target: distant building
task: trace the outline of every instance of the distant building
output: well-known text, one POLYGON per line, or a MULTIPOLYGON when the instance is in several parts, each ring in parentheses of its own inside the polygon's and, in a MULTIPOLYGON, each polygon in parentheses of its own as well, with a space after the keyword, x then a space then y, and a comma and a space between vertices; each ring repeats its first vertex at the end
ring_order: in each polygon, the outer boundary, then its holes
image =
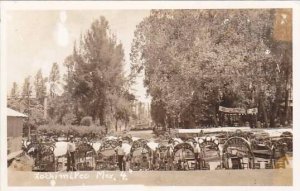
POLYGON ((22 139, 23 129, 24 119, 28 118, 27 116, 21 113, 9 108, 7 108, 7 138, 8 156, 12 155, 16 155, 20 152, 22 151, 22 139))

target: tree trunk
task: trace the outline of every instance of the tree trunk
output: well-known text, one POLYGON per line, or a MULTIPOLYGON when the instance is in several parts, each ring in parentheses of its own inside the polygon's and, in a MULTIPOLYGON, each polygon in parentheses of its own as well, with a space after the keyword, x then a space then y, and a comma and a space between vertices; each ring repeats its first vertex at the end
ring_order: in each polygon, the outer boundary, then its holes
POLYGON ((288 50, 292 50, 291 46, 290 48, 286 49, 285 52, 285 59, 286 57, 284 64, 288 66, 286 70, 285 81, 285 100, 284 117, 284 123, 288 122, 289 120, 290 115, 289 108, 289 100, 290 94, 289 96, 291 86, 292 64, 289 68, 289 64, 293 63, 292 62, 290 59, 292 58, 288 56, 288 50))
POLYGON ((99 113, 99 121, 101 126, 104 126, 105 125, 105 121, 103 111, 99 113))
POLYGON ((168 117, 166 114, 164 121, 164 125, 163 123, 162 130, 165 131, 166 131, 168 124, 168 117))
POLYGON ((190 114, 189 121, 189 127, 187 128, 195 128, 196 126, 195 119, 194 115, 190 114))
POLYGON ((264 123, 264 127, 268 128, 269 127, 268 122, 268 118, 266 110, 264 101, 263 100, 261 96, 260 101, 261 106, 263 117, 264 123))
POLYGON ((218 122, 217 117, 218 119, 217 115, 218 111, 218 106, 216 106, 213 110, 212 121, 214 126, 217 127, 218 127, 218 122))
POLYGON ((278 102, 276 101, 272 103, 271 102, 272 110, 271 108, 270 119, 270 127, 275 127, 276 125, 277 114, 278 108, 278 102))
POLYGON ((289 103, 289 97, 288 99, 289 95, 288 90, 286 90, 285 97, 285 102, 284 117, 284 123, 285 125, 288 121, 289 117, 289 110, 288 109, 289 105, 288 101, 289 103))
POLYGON ((118 119, 116 119, 115 122, 115 127, 116 133, 118 131, 118 127, 117 122, 118 124, 118 119))
POLYGON ((288 74, 287 77, 286 81, 285 96, 285 101, 284 116, 284 123, 286 126, 287 121, 288 123, 289 117, 289 90, 288 85, 289 87, 289 83, 288 74))
POLYGON ((275 127, 278 120, 278 113, 280 105, 281 99, 281 95, 280 97, 281 91, 280 83, 277 82, 276 88, 275 101, 273 103, 271 102, 272 109, 271 107, 270 125, 271 127, 275 127))

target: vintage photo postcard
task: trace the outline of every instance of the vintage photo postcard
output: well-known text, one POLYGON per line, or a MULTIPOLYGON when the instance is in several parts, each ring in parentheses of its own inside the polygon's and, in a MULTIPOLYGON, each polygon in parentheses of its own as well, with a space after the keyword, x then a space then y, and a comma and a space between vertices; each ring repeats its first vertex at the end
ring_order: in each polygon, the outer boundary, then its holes
POLYGON ((295 137, 294 120, 294 71, 295 15, 299 15, 299 4, 295 2, 274 3, 233 4, 228 2, 223 5, 212 2, 188 2, 122 2, 32 2, 28 4, 24 2, 1 3, 1 61, 3 78, 1 90, 5 95, 1 110, 2 117, 1 134, 2 170, 1 183, 9 187, 38 187, 132 185, 145 187, 164 186, 291 186, 296 184, 293 174, 297 165, 293 158, 295 137))

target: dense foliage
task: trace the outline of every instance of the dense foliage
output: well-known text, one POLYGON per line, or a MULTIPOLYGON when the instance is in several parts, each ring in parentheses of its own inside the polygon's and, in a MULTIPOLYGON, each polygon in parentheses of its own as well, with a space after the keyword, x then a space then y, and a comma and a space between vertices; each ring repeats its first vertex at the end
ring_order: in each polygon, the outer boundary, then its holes
MULTIPOLYGON (((286 86, 291 84, 291 43, 273 40, 274 10, 262 9, 260 10, 153 10, 149 17, 145 18, 137 27, 132 47, 131 57, 133 74, 145 71, 145 84, 152 98, 151 109, 152 118, 159 125, 173 127, 177 125, 188 127, 209 123, 218 126, 218 106, 250 108, 258 107, 259 111, 258 116, 260 120, 273 125, 279 117, 279 105, 286 97, 286 86)), ((281 118, 281 122, 288 119, 281 118)))
POLYGON ((63 136, 67 137, 71 135, 78 137, 100 138, 105 135, 105 133, 104 128, 100 128, 102 127, 91 125, 93 126, 81 126, 75 125, 77 126, 71 125, 53 125, 49 124, 51 125, 42 125, 37 128, 38 134, 42 135, 44 134, 51 137, 52 136, 56 137, 57 136, 63 136))

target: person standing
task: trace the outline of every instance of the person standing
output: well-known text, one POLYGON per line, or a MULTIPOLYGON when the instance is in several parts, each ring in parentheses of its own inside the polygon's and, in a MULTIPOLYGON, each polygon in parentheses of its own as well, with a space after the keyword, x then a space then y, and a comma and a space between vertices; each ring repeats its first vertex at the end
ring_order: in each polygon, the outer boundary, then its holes
POLYGON ((148 145, 144 144, 141 151, 142 157, 146 157, 146 159, 148 154, 149 156, 149 150, 148 152, 147 146, 148 145))
POLYGON ((153 153, 152 161, 153 159, 152 164, 153 164, 152 167, 153 170, 159 170, 159 163, 160 157, 160 153, 158 148, 157 147, 153 153))
POLYGON ((173 154, 173 149, 170 145, 167 147, 166 160, 167 164, 166 166, 166 170, 173 170, 173 159, 174 161, 173 154))
POLYGON ((140 163, 142 169, 145 170, 146 170, 145 168, 147 167, 146 163, 148 163, 148 168, 151 166, 149 165, 151 160, 150 156, 151 157, 150 149, 149 151, 147 145, 148 144, 144 144, 141 151, 142 157, 141 165, 140 163))
POLYGON ((75 154, 74 156, 76 148, 76 147, 73 136, 71 134, 70 139, 67 145, 67 171, 73 170, 71 171, 76 171, 75 162, 75 154))
POLYGON ((125 150, 122 144, 122 142, 120 139, 119 144, 116 148, 115 151, 117 155, 118 164, 120 171, 125 171, 126 167, 125 159, 124 155, 125 157, 125 150))
POLYGON ((198 155, 200 166, 199 164, 200 168, 201 169, 206 168, 206 163, 204 159, 206 155, 205 149, 206 151, 205 147, 204 145, 204 147, 200 147, 200 151, 199 156, 198 155))
POLYGON ((270 160, 272 168, 275 168, 275 157, 276 149, 274 145, 275 144, 272 144, 271 149, 271 153, 270 160))
POLYGON ((193 145, 194 154, 195 158, 195 170, 201 169, 200 168, 200 159, 199 161, 200 157, 200 153, 201 151, 198 143, 197 145, 197 142, 194 142, 193 145))
POLYGON ((181 150, 180 154, 179 155, 180 162, 181 164, 181 170, 188 170, 188 164, 186 159, 187 157, 186 149, 184 146, 181 150))

